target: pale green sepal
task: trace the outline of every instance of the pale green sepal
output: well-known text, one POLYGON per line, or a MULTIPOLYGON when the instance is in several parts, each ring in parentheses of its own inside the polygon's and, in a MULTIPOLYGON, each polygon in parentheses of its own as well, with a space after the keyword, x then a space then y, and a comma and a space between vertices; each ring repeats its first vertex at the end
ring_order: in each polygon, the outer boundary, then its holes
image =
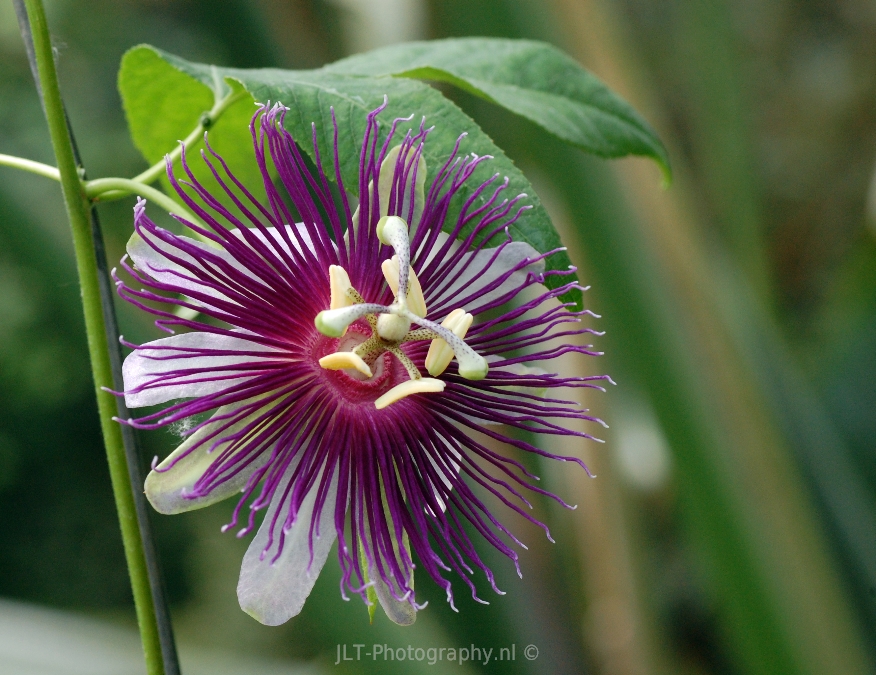
MULTIPOLYGON (((399 601, 393 597, 387 584, 379 579, 375 583, 374 588, 376 592, 376 596, 387 617, 394 623, 401 626, 407 626, 415 623, 417 612, 409 600, 399 601)), ((413 570, 412 572, 411 582, 413 577, 413 570)))
MULTIPOLYGON (((409 599, 397 600, 393 595, 387 583, 377 575, 372 579, 368 571, 367 559, 360 541, 360 558, 362 562, 363 573, 368 581, 373 581, 373 585, 369 586, 367 590, 368 601, 372 603, 379 602, 387 617, 395 624, 405 626, 413 624, 416 619, 417 611, 409 599)), ((386 495, 381 478, 381 497, 384 513, 389 523, 393 523, 392 516, 386 504, 386 495)), ((412 561, 409 539, 406 531, 402 530, 402 545, 406 553, 406 560, 412 561)), ((399 543, 396 538, 392 536, 393 554, 397 562, 401 560, 399 543)), ((414 570, 411 566, 408 584, 412 594, 414 586, 414 570)), ((367 515, 364 522, 365 530, 365 536, 372 537, 367 515)), ((369 613, 372 618, 375 610, 376 604, 369 607, 369 613)), ((375 549, 374 556, 381 555, 375 549)), ((392 530, 394 536, 395 529, 393 525, 392 530)))
MULTIPOLYGON (((402 146, 398 145, 391 149, 381 164, 380 177, 378 183, 378 192, 381 219, 387 217, 395 165, 402 146)), ((416 172, 416 182, 414 188, 414 200, 413 211, 410 224, 413 232, 417 227, 424 209, 425 199, 425 183, 427 175, 427 164, 421 153, 418 159, 418 164, 416 172)), ((409 210, 408 197, 409 193, 406 189, 400 206, 395 211, 406 217, 409 210)), ((354 230, 358 228, 359 220, 359 210, 358 205, 352 217, 352 226, 354 230)), ((369 195, 373 189, 373 180, 369 184, 369 195)))
MULTIPOLYGON (((389 587, 386 583, 379 579, 375 583, 374 587, 375 594, 388 618, 395 624, 403 626, 412 625, 416 620, 417 611, 409 600, 400 601, 393 597, 389 587)), ((407 553, 408 560, 412 560, 408 535, 404 530, 402 536, 402 543, 407 553)), ((408 584, 412 593, 414 589, 414 570, 412 567, 408 584)), ((393 538, 393 550, 398 553, 397 543, 393 538)))
MULTIPOLYGON (((390 150, 382 163, 378 185, 378 192, 382 217, 387 214, 395 168, 402 145, 397 145, 390 150)), ((410 225, 414 228, 418 225, 424 208, 425 198, 425 182, 427 174, 426 162, 420 152, 416 173, 416 182, 414 192, 414 206, 410 225)), ((402 217, 407 217, 409 209, 408 198, 408 190, 402 196, 401 205, 395 209, 402 217)), ((413 147, 406 158, 406 163, 410 164, 411 160, 410 156, 414 151, 413 147)))
MULTIPOLYGON (((366 589, 367 607, 369 618, 369 623, 373 624, 374 617, 378 604, 378 599, 377 594, 373 585, 367 585, 366 589)), ((370 581, 367 558, 364 548, 360 539, 359 544, 359 553, 364 580, 366 584, 370 581)))
MULTIPOLYGON (((147 476, 144 486, 146 496, 156 511, 165 514, 175 514, 202 508, 239 493, 253 473, 264 465, 270 456, 270 452, 265 452, 237 475, 218 485, 206 496, 195 498, 186 498, 182 492, 191 488, 228 445, 221 443, 212 452, 208 452, 215 439, 206 442, 188 455, 183 456, 194 445, 228 421, 227 416, 234 413, 243 403, 219 408, 211 421, 190 436, 147 476)), ((227 427, 219 436, 226 437, 243 429, 252 419, 251 415, 227 427)))

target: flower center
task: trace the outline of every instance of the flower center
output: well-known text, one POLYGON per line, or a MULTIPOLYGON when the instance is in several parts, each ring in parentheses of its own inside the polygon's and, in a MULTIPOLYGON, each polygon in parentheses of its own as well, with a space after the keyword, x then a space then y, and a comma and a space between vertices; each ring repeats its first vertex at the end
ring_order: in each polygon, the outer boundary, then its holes
POLYGON ((365 302, 361 295, 352 287, 348 274, 342 267, 333 264, 329 269, 331 300, 330 309, 320 312, 315 319, 316 328, 325 336, 341 338, 353 322, 363 319, 370 325, 371 335, 351 349, 341 350, 344 340, 338 342, 338 351, 320 358, 319 363, 323 368, 331 370, 352 370, 369 379, 373 377, 371 367, 379 357, 388 352, 402 364, 410 379, 390 389, 375 401, 375 407, 381 409, 411 394, 443 391, 445 383, 437 378, 448 366, 455 355, 459 368, 459 374, 466 379, 479 380, 486 376, 488 368, 486 360, 465 343, 464 338, 474 318, 461 308, 453 311, 439 324, 426 319, 427 309, 421 286, 410 264, 410 247, 408 227, 404 220, 396 216, 382 217, 377 225, 377 236, 382 243, 393 247, 396 255, 382 263, 381 270, 395 297, 394 302, 388 306, 365 302), (404 342, 430 340, 431 344, 425 362, 426 369, 432 377, 422 378, 418 368, 400 347, 404 342))

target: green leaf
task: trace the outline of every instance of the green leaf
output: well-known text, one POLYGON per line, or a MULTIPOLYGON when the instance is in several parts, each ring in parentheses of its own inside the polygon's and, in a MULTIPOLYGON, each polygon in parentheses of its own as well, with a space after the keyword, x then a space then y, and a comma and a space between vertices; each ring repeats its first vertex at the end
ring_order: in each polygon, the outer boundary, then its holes
POLYGON ((544 42, 491 38, 455 38, 395 45, 348 58, 326 67, 331 72, 376 76, 384 75, 447 82, 501 106, 534 122, 561 139, 591 153, 604 157, 618 157, 632 154, 652 157, 661 165, 668 181, 670 171, 668 154, 654 131, 637 112, 596 77, 563 52, 544 42))
MULTIPOLYGON (((172 65, 150 47, 134 47, 123 56, 118 83, 131 135, 135 145, 150 165, 156 163, 175 148, 178 141, 187 137, 198 124, 204 114, 212 108, 216 99, 228 93, 230 85, 217 76, 205 82, 198 81, 172 65)), ((241 100, 230 106, 210 128, 210 145, 223 157, 237 177, 246 184, 257 198, 267 200, 261 175, 253 155, 252 146, 247 126, 255 110, 252 96, 243 96, 241 100)), ((202 140, 190 149, 189 165, 196 177, 232 211, 236 211, 230 199, 226 197, 207 166, 196 157, 204 146, 202 140)), ((162 183, 167 193, 177 198, 167 179, 163 176, 162 183)))
MULTIPOLYGON (((257 102, 278 101, 290 108, 284 124, 305 152, 314 158, 311 124, 315 124, 321 157, 328 175, 333 176, 332 127, 331 112, 336 113, 341 174, 347 190, 356 193, 360 150, 368 113, 378 107, 388 96, 388 106, 382 117, 385 121, 415 115, 410 126, 418 126, 423 116, 433 129, 423 152, 431 175, 443 164, 461 133, 467 134, 460 151, 491 156, 493 160, 481 164, 455 200, 447 221, 449 228, 464 201, 473 196, 478 185, 496 174, 509 180, 503 195, 510 197, 526 193, 525 203, 533 207, 508 229, 515 240, 527 242, 542 253, 563 247, 546 211, 525 176, 470 117, 432 87, 410 79, 354 75, 326 70, 293 71, 273 69, 242 70, 192 63, 145 45, 132 50, 123 58, 120 87, 134 141, 151 161, 159 152, 166 152, 197 123, 218 83, 239 82, 257 102), (168 119, 156 120, 156 112, 168 115, 168 119)), ((210 141, 242 181, 253 188, 261 184, 261 177, 246 169, 255 167, 248 124, 251 107, 246 118, 230 115, 243 107, 236 103, 210 131, 210 141)), ((568 270, 571 264, 564 249, 546 259, 547 270, 568 270)), ((567 283, 575 277, 552 275, 545 280, 549 288, 567 283)), ((566 294, 563 299, 581 305, 581 292, 576 290, 566 294)), ((475 207, 485 202, 491 191, 475 198, 475 207)), ((385 122, 380 129, 384 138, 390 125, 385 122)))

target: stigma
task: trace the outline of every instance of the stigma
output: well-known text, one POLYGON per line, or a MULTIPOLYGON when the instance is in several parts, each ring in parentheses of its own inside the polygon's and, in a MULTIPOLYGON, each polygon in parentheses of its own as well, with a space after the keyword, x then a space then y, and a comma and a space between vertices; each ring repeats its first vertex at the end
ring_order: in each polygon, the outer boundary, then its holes
POLYGON ((372 334, 349 351, 339 351, 322 357, 318 362, 323 369, 355 371, 361 377, 371 378, 374 362, 387 352, 393 355, 405 369, 409 379, 383 393, 374 403, 379 410, 413 394, 442 392, 446 384, 438 378, 456 357, 460 376, 472 380, 484 379, 488 371, 487 361, 463 340, 473 321, 472 315, 459 308, 454 310, 439 324, 426 319, 427 307, 421 285, 411 265, 409 232, 407 223, 398 216, 385 216, 377 223, 377 235, 382 244, 393 247, 395 255, 382 262, 381 271, 394 297, 393 303, 387 306, 366 302, 351 284, 348 273, 340 265, 329 266, 330 307, 316 315, 315 325, 324 336, 342 338, 351 324, 365 319, 372 334), (402 343, 427 340, 431 342, 424 365, 431 377, 423 377, 418 368, 401 348, 402 343))

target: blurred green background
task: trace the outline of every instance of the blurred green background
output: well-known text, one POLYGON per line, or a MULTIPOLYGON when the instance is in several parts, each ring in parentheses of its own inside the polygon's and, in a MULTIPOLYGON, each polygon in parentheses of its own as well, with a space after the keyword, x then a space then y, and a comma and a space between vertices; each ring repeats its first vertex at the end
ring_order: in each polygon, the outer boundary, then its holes
MULTIPOLYGON (((563 47, 634 104, 668 143, 676 181, 664 191, 658 169, 642 159, 600 161, 563 146, 532 125, 470 96, 444 88, 530 176, 591 287, 586 304, 600 315, 602 359, 563 365, 579 372, 610 372, 619 386, 584 401, 610 423, 605 446, 565 443, 563 450, 582 455, 599 477, 527 459, 550 489, 580 507, 568 512, 540 500, 536 505, 558 542, 552 546, 533 528, 506 517, 531 548, 521 556, 524 579, 484 547, 506 595, 477 606, 459 589, 457 615, 426 579, 417 584, 430 604, 412 629, 397 628, 379 614, 371 627, 363 605, 339 598, 337 566, 331 557, 303 613, 281 628, 264 628, 238 610, 234 589, 245 542, 219 533, 232 504, 173 518, 154 518, 179 640, 200 648, 311 666, 321 672, 446 672, 647 674, 860 673, 876 671, 876 240, 876 5, 867 0, 267 0, 47 0, 62 88, 89 177, 133 175, 146 167, 128 138, 115 81, 120 57, 127 48, 144 41, 191 60, 240 67, 310 68, 358 51, 405 40, 471 35, 535 38, 563 47), (517 660, 484 666, 356 661, 334 665, 337 644, 516 647, 517 660), (529 643, 540 649, 535 661, 520 657, 529 643)), ((133 610, 90 381, 72 249, 57 184, 0 166, 0 596, 133 626, 133 610)), ((55 163, 10 2, 0 5, 0 152, 55 163)), ((132 198, 100 207, 111 261, 120 258, 131 227, 132 198)), ((146 317, 119 306, 124 337, 141 342, 158 336, 146 317)), ((172 447, 170 435, 144 434, 145 462, 172 447)))

